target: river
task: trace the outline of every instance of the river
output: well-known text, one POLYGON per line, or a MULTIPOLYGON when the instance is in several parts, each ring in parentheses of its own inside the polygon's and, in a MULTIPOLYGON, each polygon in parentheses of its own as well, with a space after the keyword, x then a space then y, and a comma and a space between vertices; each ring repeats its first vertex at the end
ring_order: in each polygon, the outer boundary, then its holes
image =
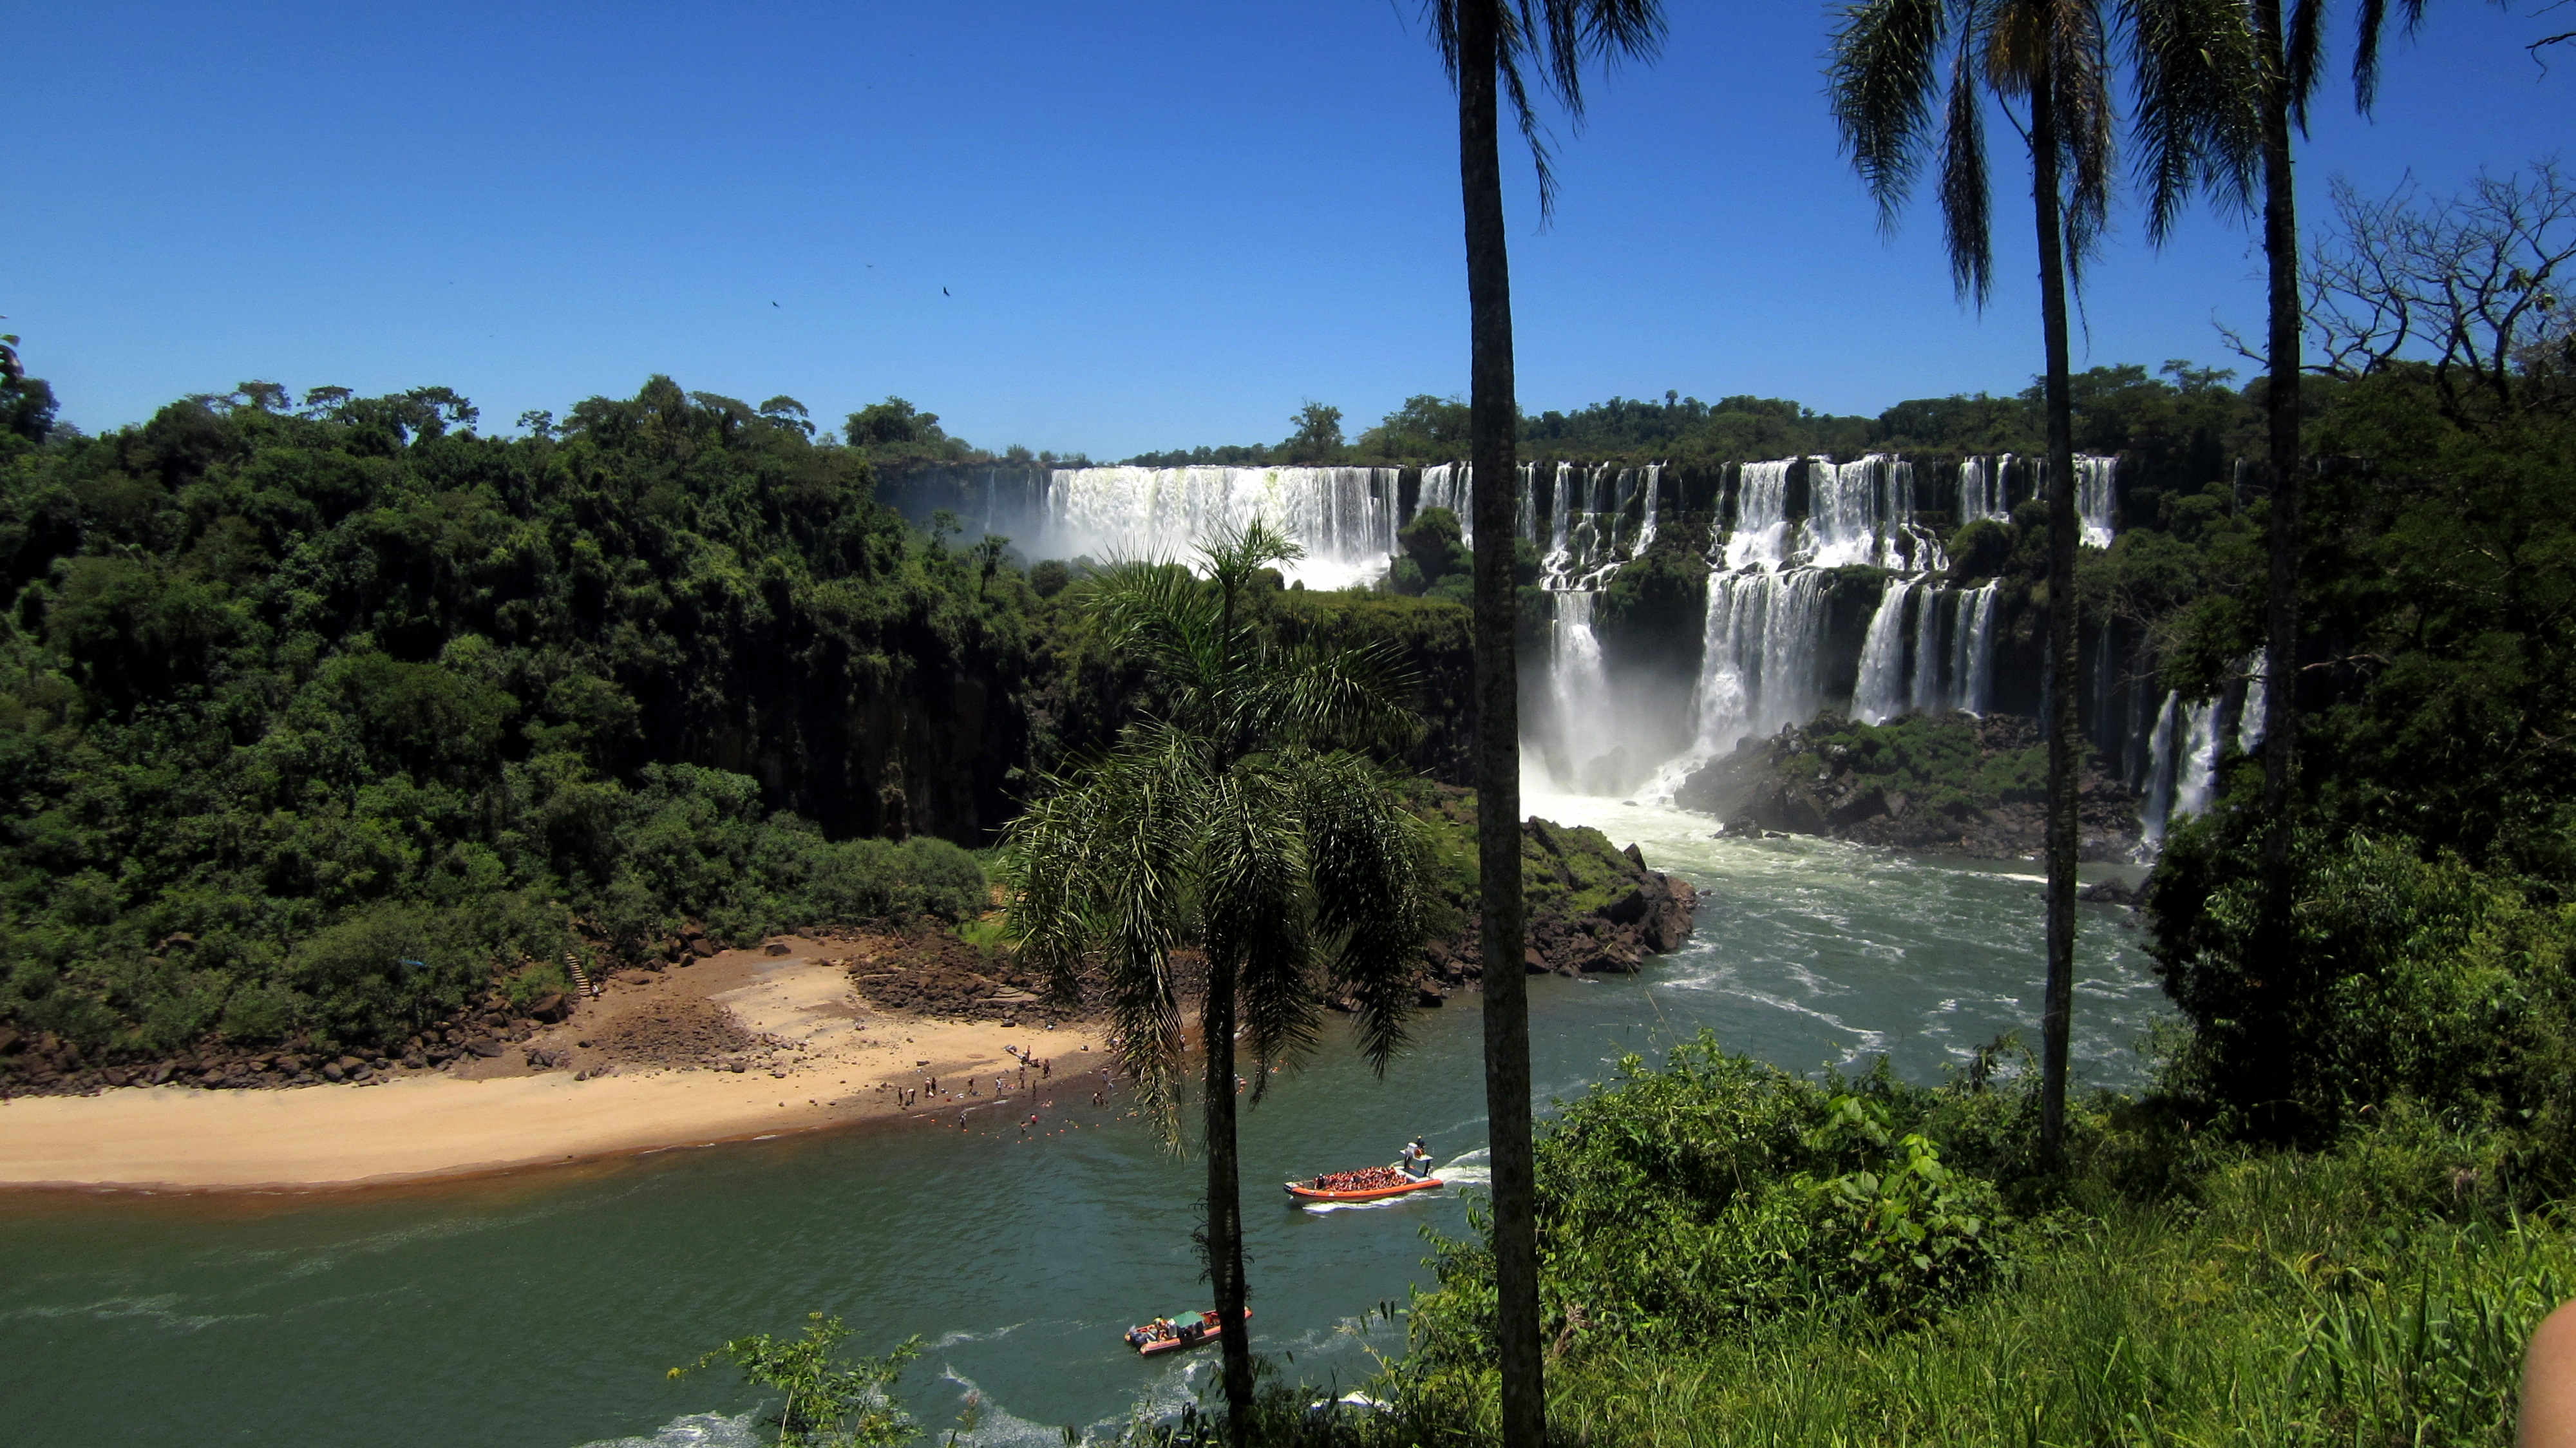
MULTIPOLYGON (((731 1335, 796 1329, 810 1310, 845 1316, 866 1352, 918 1333, 928 1347, 901 1390, 927 1427, 946 1430, 972 1397, 974 1448, 1034 1448, 1199 1390, 1213 1354, 1140 1361, 1116 1337, 1127 1323, 1203 1300, 1189 1238, 1202 1167, 1162 1155, 1117 1105, 1096 1110, 1065 1068, 1039 1132, 882 1125, 433 1186, 322 1196, 25 1196, 0 1202, 0 1436, 23 1445, 363 1442, 375 1446, 747 1443, 752 1394, 719 1368, 674 1383, 665 1374, 731 1335)), ((1703 815, 1595 800, 1536 798, 1531 812, 1598 826, 1706 890, 1693 942, 1634 978, 1532 981, 1533 1049, 1541 1099, 1576 1095, 1623 1053, 1655 1054, 1705 1026, 1729 1046, 1793 1069, 1858 1066, 1883 1053, 1902 1077, 1927 1081, 2006 1028, 2037 1039, 2040 893, 2035 864, 1941 861, 1806 839, 1718 840, 1703 815)), ((1402 1334, 1370 1311, 1424 1282, 1422 1229, 1463 1230, 1462 1192, 1440 1192, 1362 1209, 1294 1210, 1270 1182, 1385 1159, 1420 1132, 1454 1180, 1480 1179, 1484 1128, 1477 1001, 1466 995, 1420 1019, 1415 1048, 1375 1080, 1337 1043, 1244 1116, 1243 1161, 1256 1346, 1310 1381, 1357 1382, 1402 1334)), ((2124 911, 2083 906, 2074 1048, 2080 1082, 2127 1088, 2145 1079, 2140 1040, 2166 1010, 2124 911)))

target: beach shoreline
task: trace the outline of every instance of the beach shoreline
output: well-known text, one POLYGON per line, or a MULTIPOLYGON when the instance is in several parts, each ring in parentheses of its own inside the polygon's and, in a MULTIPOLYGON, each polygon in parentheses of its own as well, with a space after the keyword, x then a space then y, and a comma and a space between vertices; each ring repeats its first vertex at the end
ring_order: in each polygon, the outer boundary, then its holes
POLYGON ((0 1192, 315 1192, 504 1173, 878 1121, 950 1121, 1004 1110, 1044 1115, 1056 1090, 1090 1092, 1109 1059, 1101 1035, 1082 1026, 941 1019, 872 1009, 853 990, 846 943, 788 938, 783 953, 729 951, 692 969, 621 984, 502 1059, 360 1084, 245 1091, 135 1085, 86 1096, 20 1097, 0 1102, 0 1192), (721 1013, 756 1045, 677 1064, 616 1059, 609 1050, 622 1020, 657 1024, 681 1012, 721 1013), (1056 1073, 1023 1069, 1023 1059, 1052 1060, 1056 1073))

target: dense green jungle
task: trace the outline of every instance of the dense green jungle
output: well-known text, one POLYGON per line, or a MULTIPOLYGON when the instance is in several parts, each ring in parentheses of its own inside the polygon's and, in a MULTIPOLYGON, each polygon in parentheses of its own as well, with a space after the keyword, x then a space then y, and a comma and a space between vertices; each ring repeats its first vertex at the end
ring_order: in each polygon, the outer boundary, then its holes
MULTIPOLYGON (((482 994, 559 990, 563 957, 644 954, 686 922, 738 941, 791 927, 894 918, 933 928, 987 907, 982 849, 1030 793, 1155 701, 1083 614, 1084 560, 1034 560, 937 517, 917 528, 875 495, 885 473, 970 451, 891 400, 825 433, 788 397, 753 406, 660 379, 493 437, 443 388, 373 398, 252 383, 95 438, 54 426, 42 382, 16 384, 0 449, 0 555, 9 571, 0 708, 0 1030, 14 1079, 232 1042, 389 1040, 482 994)), ((2150 1093, 2084 1102, 2062 1171, 2034 1158, 2035 1071, 2010 1039, 1942 1086, 1786 1075, 1703 1039, 1565 1102, 1541 1144, 1541 1223, 1555 1413, 1582 1441, 2506 1442, 2521 1336, 2576 1283, 2576 1244, 2560 1212, 2576 1147, 2576 681, 2568 611, 2576 605, 2576 366, 2534 358, 2508 394, 2464 404, 2442 376, 2404 363, 2311 388, 2299 782, 2276 864, 2255 761, 2224 757, 2219 801, 2167 841, 2139 918, 2180 1018, 2150 1093), (2293 950, 2262 935, 2271 891, 2292 901, 2293 950)), ((2081 606, 2151 634, 2168 685, 2206 698, 2260 641, 2266 500, 2229 471, 2259 432, 2261 387, 2181 364, 2081 374, 2077 444, 2134 460, 2119 539, 2083 558, 2081 606)), ((1717 457, 1895 447, 1938 453, 2029 446, 2036 402, 2030 396, 1905 402, 1874 419, 1819 418, 1787 403, 1620 402, 1523 420, 1533 452, 1717 457)), ((1432 1243, 1441 1287, 1416 1299, 1374 1407, 1318 1410, 1275 1369, 1263 1431, 1319 1441, 1458 1442, 1491 1429, 1491 1262, 1474 1238, 1432 1243)), ((1405 764, 1454 785, 1467 760, 1467 615, 1454 600, 1456 534, 1435 516, 1408 530, 1396 575, 1376 590, 1265 592, 1262 627, 1401 655, 1428 723, 1405 764)), ((1699 617, 1711 516, 1685 494, 1604 596, 1604 642, 1646 651, 1699 617)), ((1878 725, 1817 723, 1879 770, 1973 797, 2030 784, 1935 737, 1937 720, 1878 725)), ((1954 575, 2011 580, 2024 612, 2046 604, 2036 516, 1957 530, 1954 575)), ((1331 417, 1299 419, 1336 457, 1454 457, 1458 408, 1419 398, 1349 446, 1331 417)), ((1190 1414, 1133 1430, 1166 1442, 1201 1430, 1190 1414)))

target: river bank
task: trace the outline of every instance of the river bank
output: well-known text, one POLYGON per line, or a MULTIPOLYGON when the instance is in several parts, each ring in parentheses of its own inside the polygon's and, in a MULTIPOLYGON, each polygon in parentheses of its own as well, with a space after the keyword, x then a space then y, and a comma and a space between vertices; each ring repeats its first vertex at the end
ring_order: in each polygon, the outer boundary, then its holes
MULTIPOLYGON (((1123 1095, 1103 1108, 1061 1091, 1039 1127, 1022 1134, 1010 1107, 861 1125, 386 1190, 167 1194, 0 1192, 0 1391, 14 1436, 33 1443, 363 1441, 411 1448, 465 1441, 526 1448, 702 1442, 703 1415, 749 1413, 760 1395, 715 1372, 670 1382, 664 1371, 744 1332, 794 1333, 813 1310, 863 1325, 869 1352, 919 1333, 929 1349, 898 1390, 923 1422, 950 1424, 972 1399, 978 1414, 958 1448, 1044 1448, 1062 1429, 1113 1434, 1140 1402, 1174 1412, 1205 1377, 1204 1355, 1141 1360, 1118 1336, 1130 1323, 1205 1296, 1192 1231, 1205 1162, 1164 1152, 1123 1095)), ((2038 888, 2029 871, 1802 839, 1712 838, 1708 819, 1645 804, 1530 797, 1530 812, 1599 829, 1699 889, 1699 927, 1679 949, 1628 972, 1530 976, 1534 1097, 1573 1099, 1629 1051, 1655 1059, 1699 1030, 1792 1069, 1865 1069, 1883 1054, 1899 1077, 1928 1084, 2007 1028, 2034 1040, 2040 998, 2038 888)), ((1357 1385, 1404 1333, 1373 1310, 1430 1281, 1420 1229, 1465 1235, 1473 1190, 1300 1211, 1272 1183, 1386 1161, 1411 1136, 1427 1135, 1444 1179, 1472 1188, 1485 1146, 1481 994, 1467 989, 1414 1019, 1412 1047, 1375 1075, 1333 1019, 1315 1057, 1242 1114, 1241 1149, 1258 1352, 1292 1355, 1301 1378, 1357 1385)), ((2081 909, 2074 1057, 2082 1084, 2134 1089, 2145 1067, 2133 1048, 2166 1009, 2121 911, 2081 909)), ((236 1094, 365 1099, 392 1086, 236 1094)), ((1048 1033, 1064 1081, 1067 1025, 1048 1033)), ((612 986, 607 1001, 671 988, 612 986)))
POLYGON ((493 1058, 469 1058, 444 1071, 399 1071, 362 1084, 251 1091, 145 1086, 0 1102, 0 1187, 173 1190, 321 1189, 494 1172, 661 1148, 700 1145, 901 1116, 948 1120, 1047 1110, 1058 1089, 1088 1097, 1107 1058, 1099 1035, 1076 1024, 1020 1019, 1020 1001, 993 998, 988 1020, 873 1009, 856 987, 902 947, 894 937, 779 938, 760 951, 725 951, 686 970, 625 972, 567 1018, 493 1058), (1056 1068, 1024 1071, 1022 1053, 1056 1068))

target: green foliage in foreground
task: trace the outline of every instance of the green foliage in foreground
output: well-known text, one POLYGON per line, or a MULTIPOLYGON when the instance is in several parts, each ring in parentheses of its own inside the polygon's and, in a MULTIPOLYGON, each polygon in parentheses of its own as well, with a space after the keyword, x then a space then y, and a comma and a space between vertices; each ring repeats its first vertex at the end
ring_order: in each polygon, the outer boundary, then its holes
POLYGON ((2206 1104, 2219 1127, 2312 1144, 2328 1140, 2398 1098, 2411 1099, 2514 1144, 2518 1171, 2540 1189, 2564 1193, 2576 1178, 2576 905, 2535 899, 2529 887, 2445 853, 2429 860, 2406 842, 2302 827, 2279 876, 2266 874, 2251 815, 2233 811, 2198 819, 2169 843, 2154 884, 2157 930, 2150 942, 2169 994, 2195 1027, 2171 1074, 2171 1085, 2206 1104), (2263 948, 2263 904, 2273 880, 2292 897, 2290 949, 2263 948))
POLYGON ((839 1318, 811 1312, 801 1337, 778 1339, 764 1333, 730 1340, 689 1366, 669 1369, 668 1376, 675 1380, 722 1360, 738 1368, 749 1385, 784 1391, 785 1397, 776 1415, 768 1420, 779 1428, 778 1444, 807 1448, 892 1448, 919 1435, 914 1419, 892 1400, 891 1392, 903 1367, 919 1355, 922 1345, 917 1336, 897 1345, 885 1357, 851 1359, 838 1356, 837 1348, 852 1332, 839 1318))
MULTIPOLYGON (((1878 1072, 1855 1081, 1808 1082, 1720 1052, 1705 1035, 1657 1071, 1626 1061, 1617 1080, 1570 1104, 1541 1147, 1543 1279, 1553 1337, 1551 1420, 1569 1441, 1603 1444, 1859 1443, 2508 1443, 2522 1343, 2546 1311, 2576 1290, 2576 1239, 2556 1212, 2517 1216, 2500 1174, 2500 1146, 2402 1106, 2325 1154, 2258 1153, 2180 1134, 2153 1106, 2102 1098, 2077 1115, 2072 1175, 2045 1180, 2028 1172, 2029 1078, 1994 1079, 1990 1060, 1939 1091, 1905 1086, 1878 1072)), ((1394 1411, 1344 1420, 1343 1440, 1391 1444, 1490 1442, 1498 1430, 1490 1338, 1491 1269, 1474 1243, 1439 1243, 1440 1289, 1413 1302, 1410 1351, 1376 1387, 1394 1411)))
MULTIPOLYGON (((1931 1096, 1904 1090, 1882 1072, 1858 1082, 1817 1084, 1721 1051, 1705 1032, 1655 1072, 1634 1055, 1620 1061, 1613 1081, 1570 1103, 1545 1137, 1538 1154, 1542 1275, 1550 1319, 1566 1342, 1689 1340, 1774 1333, 1781 1325, 1858 1316, 1883 1324, 1918 1322, 1989 1278, 2010 1231, 1996 1187, 1945 1162, 1941 1146, 1923 1132, 1931 1096)), ((1445 1290, 1417 1307, 1414 1370, 1437 1374, 1483 1360, 1491 1331, 1491 1266, 1480 1243, 1441 1242, 1434 1261, 1445 1290)))

